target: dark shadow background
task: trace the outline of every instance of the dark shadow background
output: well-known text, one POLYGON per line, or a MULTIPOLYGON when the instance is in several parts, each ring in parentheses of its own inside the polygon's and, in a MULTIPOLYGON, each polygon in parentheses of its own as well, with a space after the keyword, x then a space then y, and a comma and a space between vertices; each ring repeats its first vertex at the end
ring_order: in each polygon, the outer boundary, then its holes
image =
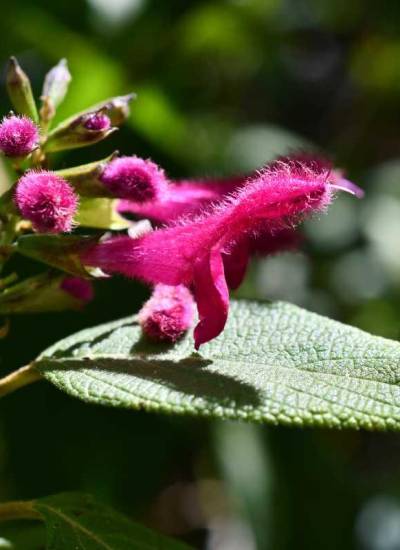
MULTIPOLYGON (((67 57, 73 77, 68 98, 60 109, 59 119, 106 97, 136 91, 138 95, 128 124, 104 144, 58 156, 58 167, 101 158, 114 149, 153 158, 173 177, 234 173, 256 167, 295 148, 317 147, 329 154, 368 193, 362 202, 342 195, 331 208, 329 215, 305 225, 305 250, 255 263, 240 292, 241 296, 286 299, 383 336, 399 338, 400 317, 400 5, 397 1, 355 0, 222 0, 218 1, 96 0, 15 0, 3 8, 0 20, 0 62, 3 67, 9 55, 15 55, 31 78, 37 96, 46 71, 62 57, 67 57)), ((31 498, 66 490, 83 490, 157 530, 182 538, 197 547, 213 550, 293 549, 335 549, 400 550, 400 435, 259 427, 105 409, 79 403, 44 383, 21 390, 0 403, 0 500, 31 498)), ((96 299, 84 312, 15 318, 8 341, 1 340, 0 370, 5 373, 23 364, 54 341, 81 328, 136 312, 148 291, 138 284, 117 279, 96 284, 96 299)), ((41 533, 19 542, 16 549, 42 548, 41 533)), ((2 113, 10 110, 2 75, 0 102, 2 113)), ((25 261, 22 268, 29 274, 36 266, 25 261)), ((0 525, 0 537, 12 536, 0 525)))

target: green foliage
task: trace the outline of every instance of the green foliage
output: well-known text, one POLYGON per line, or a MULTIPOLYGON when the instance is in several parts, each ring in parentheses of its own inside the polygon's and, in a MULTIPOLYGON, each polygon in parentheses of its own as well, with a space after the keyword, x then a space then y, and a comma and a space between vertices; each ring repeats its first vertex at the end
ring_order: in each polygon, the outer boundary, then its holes
MULTIPOLYGON (((132 521, 108 507, 97 502, 89 495, 78 493, 63 493, 27 502, 7 503, 0 505, 0 520, 12 520, 22 517, 44 521, 46 532, 46 550, 70 550, 74 549, 91 550, 132 550, 136 549, 157 550, 190 550, 189 546, 160 535, 145 527, 132 521)), ((13 529, 5 529, 4 548, 10 548, 28 550, 40 547, 43 542, 43 530, 40 525, 22 523, 18 525, 18 532, 13 529)))
POLYGON ((42 374, 59 388, 84 401, 110 406, 244 420, 276 424, 377 429, 400 429, 400 395, 396 386, 400 370, 400 344, 371 335, 285 303, 265 304, 254 302, 233 302, 228 324, 221 336, 202 347, 200 353, 193 353, 193 339, 189 335, 174 346, 157 345, 146 342, 134 317, 86 330, 63 340, 43 353, 36 365, 42 374))
POLYGON ((47 550, 70 550, 77 547, 87 550, 132 550, 136 549, 189 550, 186 545, 173 541, 129 520, 111 509, 98 503, 89 496, 76 493, 66 493, 36 500, 33 507, 44 517, 47 531, 47 550))

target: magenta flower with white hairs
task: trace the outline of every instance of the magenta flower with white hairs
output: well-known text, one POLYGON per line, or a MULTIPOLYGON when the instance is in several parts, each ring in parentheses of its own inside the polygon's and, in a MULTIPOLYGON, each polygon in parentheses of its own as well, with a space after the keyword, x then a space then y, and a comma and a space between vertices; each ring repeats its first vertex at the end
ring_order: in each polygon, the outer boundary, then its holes
POLYGON ((133 214, 140 217, 147 218, 157 223, 166 223, 174 220, 181 216, 198 212, 208 205, 216 202, 245 183, 249 176, 240 177, 224 178, 216 178, 193 180, 180 180, 170 182, 162 194, 154 200, 143 204, 128 200, 122 200, 118 201, 117 211, 121 214, 133 214))
POLYGON ((186 216, 167 227, 156 230, 136 239, 121 237, 100 243, 84 254, 83 261, 89 265, 99 267, 109 273, 120 273, 154 284, 178 285, 183 284, 192 289, 197 305, 200 320, 194 331, 196 348, 215 337, 223 330, 228 315, 229 303, 228 286, 237 286, 242 279, 255 241, 260 244, 263 237, 273 245, 274 241, 307 216, 326 209, 337 186, 331 182, 331 170, 320 163, 304 162, 297 160, 280 160, 260 172, 229 196, 199 215, 186 216))
POLYGON ((78 197, 68 182, 50 171, 42 170, 36 171, 32 170, 26 172, 20 179, 17 184, 14 199, 17 206, 23 217, 31 221, 33 229, 38 232, 51 233, 69 232, 73 227, 73 219, 78 207, 78 197))
MULTIPOLYGON (((200 212, 209 205, 221 200, 227 195, 237 190, 249 180, 255 178, 260 171, 268 168, 268 164, 262 169, 240 176, 221 178, 188 179, 172 181, 165 190, 165 192, 153 201, 142 204, 127 200, 119 200, 117 207, 119 214, 132 214, 149 219, 158 224, 169 223, 181 216, 200 212)), ((342 189, 354 194, 358 197, 362 197, 363 193, 361 189, 345 178, 342 171, 335 169, 330 161, 323 157, 317 157, 310 153, 299 153, 273 161, 269 166, 273 166, 280 162, 300 162, 311 167, 315 171, 321 170, 329 171, 331 185, 338 189, 342 189)))
POLYGON ((25 116, 18 116, 12 115, 4 118, 0 124, 0 149, 6 156, 13 157, 21 157, 29 154, 38 146, 39 140, 39 130, 35 123, 29 118, 25 116))
POLYGON ((167 184, 164 171, 151 161, 134 156, 117 158, 108 163, 101 174, 100 179, 110 192, 118 198, 127 199, 136 203, 145 203, 149 201, 159 200, 166 188, 167 184))
POLYGON ((140 324, 145 334, 150 338, 157 341, 162 341, 175 342, 191 327, 194 317, 194 300, 188 288, 183 285, 172 286, 159 284, 156 285, 150 298, 144 305, 140 311, 138 316, 140 324))

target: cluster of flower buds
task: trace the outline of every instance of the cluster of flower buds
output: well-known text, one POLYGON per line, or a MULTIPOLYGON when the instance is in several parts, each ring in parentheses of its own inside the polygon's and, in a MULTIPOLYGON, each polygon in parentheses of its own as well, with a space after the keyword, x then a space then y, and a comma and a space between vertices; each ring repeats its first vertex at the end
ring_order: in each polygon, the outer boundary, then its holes
POLYGON ((129 105, 135 94, 114 97, 92 106, 55 125, 53 121, 58 108, 66 96, 72 78, 64 58, 45 75, 39 106, 33 95, 30 79, 13 56, 9 61, 6 76, 6 83, 13 110, 0 121, 0 153, 7 157, 15 171, 15 182, 0 198, 0 272, 4 269, 7 261, 13 253, 17 252, 41 261, 52 269, 38 276, 20 281, 7 275, 0 278, 0 314, 5 315, 22 312, 45 311, 80 307, 92 299, 93 293, 91 278, 96 275, 96 270, 88 269, 82 264, 79 254, 93 241, 93 237, 69 235, 78 225, 99 227, 103 229, 125 228, 131 225, 117 213, 116 199, 136 198, 142 202, 155 195, 159 176, 155 164, 134 158, 117 159, 115 154, 101 161, 60 171, 51 169, 52 153, 90 145, 106 138, 118 128, 129 116, 129 105), (118 169, 112 161, 122 161, 118 169))
POLYGON ((42 304, 49 304, 49 297, 62 307, 75 307, 92 299, 91 277, 118 273, 145 281, 154 288, 153 295, 140 312, 138 318, 145 334, 152 339, 174 342, 186 332, 193 322, 196 303, 199 321, 193 333, 196 348, 217 336, 224 328, 229 309, 229 289, 237 288, 243 281, 251 255, 270 254, 296 247, 300 239, 295 227, 306 217, 325 210, 338 190, 343 190, 360 197, 363 193, 327 160, 304 153, 278 159, 250 174, 225 179, 171 180, 159 166, 149 159, 113 154, 96 162, 55 170, 49 168, 52 153, 88 146, 106 138, 127 118, 133 94, 111 98, 74 115, 52 127, 57 108, 66 95, 71 79, 66 60, 62 60, 46 75, 41 96, 41 108, 37 109, 28 78, 13 57, 8 65, 7 86, 16 113, 5 117, 0 125, 0 150, 10 158, 16 170, 16 182, 0 199, 1 260, 15 251, 45 263, 54 270, 43 279, 18 284, 0 291, 0 311, 19 311, 23 302, 26 311, 38 306, 28 304, 25 291, 34 287, 42 297, 42 304), (106 230, 106 235, 88 236, 70 233, 77 226, 106 230), (137 219, 148 220, 145 228, 129 220, 132 215, 137 219), (110 231, 127 229, 127 234, 110 235, 110 231), (43 289, 46 284, 52 291, 44 294, 43 289))

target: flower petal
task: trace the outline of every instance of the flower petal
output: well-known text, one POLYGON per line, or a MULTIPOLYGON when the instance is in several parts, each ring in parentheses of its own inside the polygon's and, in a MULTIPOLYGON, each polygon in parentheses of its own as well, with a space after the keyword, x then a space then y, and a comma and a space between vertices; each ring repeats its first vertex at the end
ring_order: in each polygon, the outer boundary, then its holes
POLYGON ((249 239, 246 237, 233 245, 230 251, 222 253, 225 274, 226 280, 229 288, 234 290, 239 287, 242 282, 246 272, 249 260, 250 248, 249 239))
POLYGON ((267 255, 272 255, 281 252, 298 249, 302 241, 302 237, 300 233, 293 228, 285 228, 272 233, 268 232, 258 235, 251 240, 251 253, 264 256, 267 255))
POLYGON ((227 319, 229 308, 229 294, 224 272, 224 266, 219 246, 217 244, 207 255, 197 261, 194 270, 194 293, 200 320, 194 331, 195 344, 195 348, 199 349, 200 345, 207 342, 220 334, 224 327, 227 319))
POLYGON ((361 188, 349 180, 339 175, 334 181, 331 185, 332 188, 336 190, 343 191, 347 192, 359 198, 363 198, 365 193, 361 188))

